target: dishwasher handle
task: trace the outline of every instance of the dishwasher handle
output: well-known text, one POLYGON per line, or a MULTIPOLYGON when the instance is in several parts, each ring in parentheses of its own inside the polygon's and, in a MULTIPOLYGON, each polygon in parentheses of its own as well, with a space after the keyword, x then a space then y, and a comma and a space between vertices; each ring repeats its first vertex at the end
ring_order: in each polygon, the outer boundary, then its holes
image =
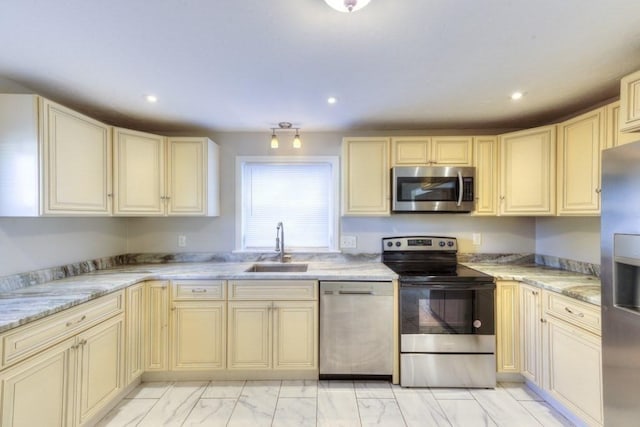
POLYGON ((339 290, 338 293, 340 295, 374 295, 374 291, 370 290, 362 290, 364 291, 356 290, 339 290))

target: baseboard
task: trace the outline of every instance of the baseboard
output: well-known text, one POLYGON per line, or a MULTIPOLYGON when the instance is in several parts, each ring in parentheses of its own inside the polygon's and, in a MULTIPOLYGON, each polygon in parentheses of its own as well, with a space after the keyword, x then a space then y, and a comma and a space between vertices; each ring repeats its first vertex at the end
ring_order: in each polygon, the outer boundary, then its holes
POLYGON ((521 382, 519 383, 525 382, 525 380, 523 376, 519 373, 496 372, 496 378, 497 382, 521 382))
POLYGON ((210 371, 168 371, 146 372, 142 375, 142 382, 161 381, 187 381, 210 380, 218 380, 222 381, 229 380, 317 380, 319 377, 318 369, 313 370, 240 370, 236 371, 230 370, 210 371))

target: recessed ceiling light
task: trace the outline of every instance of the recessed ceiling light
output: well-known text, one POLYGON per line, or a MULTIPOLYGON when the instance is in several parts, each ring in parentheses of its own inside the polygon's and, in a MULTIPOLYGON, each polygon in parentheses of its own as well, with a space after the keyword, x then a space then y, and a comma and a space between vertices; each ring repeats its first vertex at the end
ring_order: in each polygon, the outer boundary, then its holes
POLYGON ((514 100, 520 100, 524 95, 524 93, 518 91, 511 94, 511 99, 514 100))
POLYGON ((327 100, 328 104, 335 104, 337 102, 337 98, 333 97, 329 97, 327 100))
POLYGON ((158 99, 157 98, 155 95, 146 95, 145 97, 146 101, 150 103, 154 103, 157 102, 158 99))

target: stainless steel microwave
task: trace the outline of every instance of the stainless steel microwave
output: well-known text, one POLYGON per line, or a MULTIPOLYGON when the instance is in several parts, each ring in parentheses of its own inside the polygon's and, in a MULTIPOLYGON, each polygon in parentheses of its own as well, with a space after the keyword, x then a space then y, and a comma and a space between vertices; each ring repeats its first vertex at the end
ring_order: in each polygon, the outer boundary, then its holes
POLYGON ((461 167, 404 166, 400 167, 393 167, 391 171, 392 181, 392 212, 455 212, 466 213, 474 210, 475 200, 474 191, 475 167, 461 167))

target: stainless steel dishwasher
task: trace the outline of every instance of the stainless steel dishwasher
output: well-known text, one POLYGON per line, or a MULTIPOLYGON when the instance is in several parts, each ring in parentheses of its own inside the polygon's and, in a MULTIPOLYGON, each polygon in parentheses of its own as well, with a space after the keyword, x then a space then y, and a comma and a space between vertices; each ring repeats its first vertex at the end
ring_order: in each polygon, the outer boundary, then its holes
POLYGON ((393 282, 329 281, 320 281, 320 379, 341 378, 374 378, 391 377, 393 369, 393 282))

